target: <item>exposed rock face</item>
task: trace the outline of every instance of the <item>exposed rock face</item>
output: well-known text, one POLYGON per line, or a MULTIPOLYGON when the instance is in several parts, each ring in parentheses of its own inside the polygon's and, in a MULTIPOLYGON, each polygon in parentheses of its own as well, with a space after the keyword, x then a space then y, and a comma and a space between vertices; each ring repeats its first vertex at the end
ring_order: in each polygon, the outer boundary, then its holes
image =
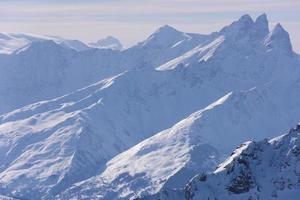
POLYGON ((295 126, 288 134, 280 136, 268 141, 264 140, 260 142, 246 142, 236 149, 230 157, 215 170, 212 174, 196 176, 184 189, 175 191, 169 190, 165 190, 159 194, 151 197, 146 197, 143 199, 161 199, 165 200, 170 199, 182 199, 182 195, 185 194, 185 199, 192 200, 220 199, 225 200, 250 200, 276 199, 280 200, 291 199, 297 199, 300 193, 300 125, 295 126))

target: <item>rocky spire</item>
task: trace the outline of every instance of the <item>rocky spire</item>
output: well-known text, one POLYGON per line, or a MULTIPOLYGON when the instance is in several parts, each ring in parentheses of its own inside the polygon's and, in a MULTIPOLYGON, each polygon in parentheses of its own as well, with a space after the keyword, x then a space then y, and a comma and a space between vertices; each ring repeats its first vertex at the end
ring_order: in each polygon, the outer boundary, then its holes
POLYGON ((289 33, 284 29, 280 23, 279 22, 269 34, 265 40, 265 43, 268 48, 272 48, 273 49, 275 48, 280 50, 285 51, 289 53, 292 53, 292 45, 290 40, 289 33))
POLYGON ((264 13, 258 17, 255 21, 256 28, 258 29, 259 34, 263 35, 261 36, 265 36, 269 33, 269 29, 267 15, 264 13))

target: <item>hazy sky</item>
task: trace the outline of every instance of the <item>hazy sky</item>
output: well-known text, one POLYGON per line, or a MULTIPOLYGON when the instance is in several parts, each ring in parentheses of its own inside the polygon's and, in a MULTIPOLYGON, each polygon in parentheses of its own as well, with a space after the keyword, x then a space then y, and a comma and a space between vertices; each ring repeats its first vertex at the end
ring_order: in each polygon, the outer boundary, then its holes
POLYGON ((243 14, 248 13, 254 18, 264 12, 267 14, 270 22, 270 29, 279 21, 290 33, 294 48, 298 52, 300 52, 300 0, 81 0, 0 0, 0 32, 20 32, 42 34, 55 35, 73 39, 80 39, 87 42, 92 41, 111 35, 118 37, 127 47, 137 42, 142 40, 160 26, 166 24, 173 26, 178 29, 186 32, 209 33, 217 30, 237 19, 243 14))

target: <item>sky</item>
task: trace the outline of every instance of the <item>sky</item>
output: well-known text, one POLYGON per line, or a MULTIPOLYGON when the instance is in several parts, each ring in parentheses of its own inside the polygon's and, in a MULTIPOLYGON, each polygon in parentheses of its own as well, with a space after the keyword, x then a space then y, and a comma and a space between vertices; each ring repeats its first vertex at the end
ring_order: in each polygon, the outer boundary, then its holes
POLYGON ((59 36, 71 39, 79 39, 86 42, 92 42, 110 35, 117 37, 127 47, 143 40, 160 26, 167 24, 185 32, 206 33, 217 31, 226 25, 237 19, 242 15, 248 13, 254 18, 263 13, 267 13, 271 28, 279 21, 290 34, 293 46, 296 52, 300 53, 300 0, 0 0, 0 32, 18 32, 59 36))

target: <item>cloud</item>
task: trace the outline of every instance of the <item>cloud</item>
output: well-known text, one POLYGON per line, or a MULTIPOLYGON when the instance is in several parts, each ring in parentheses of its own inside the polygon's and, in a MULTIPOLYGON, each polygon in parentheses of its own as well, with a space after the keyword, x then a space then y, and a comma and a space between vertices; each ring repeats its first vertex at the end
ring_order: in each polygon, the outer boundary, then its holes
POLYGON ((214 14, 238 12, 255 12, 278 11, 282 12, 287 11, 298 11, 300 7, 300 1, 289 0, 285 1, 280 0, 264 1, 252 0, 254 1, 230 0, 217 0, 213 1, 205 0, 171 0, 167 1, 155 0, 146 0, 140 1, 124 0, 122 1, 89 1, 89 3, 71 3, 68 1, 63 1, 60 3, 46 3, 47 1, 32 2, 27 4, 19 2, 11 3, 0 3, 1 16, 7 19, 16 19, 18 16, 23 19, 33 20, 38 18, 41 19, 52 19, 54 20, 60 17, 69 20, 73 17, 74 19, 78 20, 79 16, 104 17, 108 18, 114 16, 115 19, 119 19, 125 16, 156 15, 205 14, 213 13, 214 14))

